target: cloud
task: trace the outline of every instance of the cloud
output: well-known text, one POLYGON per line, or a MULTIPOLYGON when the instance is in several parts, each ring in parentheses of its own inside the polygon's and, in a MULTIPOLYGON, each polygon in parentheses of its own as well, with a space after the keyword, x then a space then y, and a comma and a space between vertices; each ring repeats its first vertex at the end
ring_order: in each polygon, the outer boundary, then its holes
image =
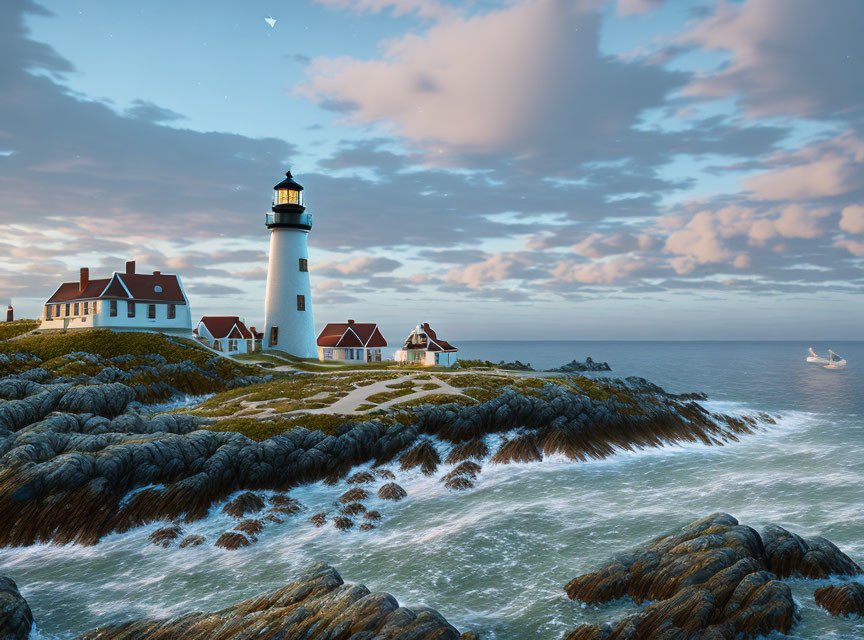
POLYGON ((312 267, 312 272, 325 275, 359 278, 357 277, 368 277, 377 273, 390 272, 400 267, 402 263, 392 259, 384 257, 377 257, 368 256, 356 258, 344 263, 332 261, 328 261, 312 267))
POLYGON ((398 16, 409 14, 416 14, 421 17, 428 18, 440 18, 454 13, 455 9, 446 3, 435 0, 314 0, 318 3, 336 9, 345 9, 360 12, 378 13, 384 11, 391 11, 393 15, 398 16))
POLYGON ((641 14, 650 12, 658 8, 663 4, 664 0, 617 0, 617 12, 619 16, 627 16, 637 14, 641 14))
POLYGON ((388 122, 401 135, 435 154, 437 148, 456 153, 484 153, 505 150, 532 158, 539 155, 584 156, 607 150, 611 141, 629 131, 641 110, 662 104, 666 93, 686 82, 686 76, 639 62, 625 62, 601 55, 598 50, 600 0, 529 0, 469 17, 456 17, 433 24, 423 35, 410 34, 389 42, 381 59, 316 58, 307 69, 310 78, 300 91, 316 101, 332 100, 356 105, 357 110, 347 117, 349 123, 388 122))
POLYGON ((472 289, 476 289, 490 283, 494 283, 515 278, 526 278, 531 277, 532 262, 528 256, 516 253, 502 253, 493 255, 483 261, 450 270, 444 277, 444 281, 451 284, 462 284, 472 289))
POLYGON ((839 228, 849 233, 856 234, 864 234, 864 206, 860 205, 851 205, 844 208, 841 213, 841 219, 839 223, 839 228))
POLYGON ((742 183, 746 189, 752 190, 756 197, 771 200, 795 200, 821 198, 841 195, 864 187, 864 138, 848 132, 830 140, 818 143, 797 151, 779 154, 766 159, 766 164, 778 167, 769 171, 742 179, 742 183))
POLYGON ((834 244, 835 247, 846 249, 848 252, 857 257, 864 257, 864 242, 855 241, 850 239, 839 239, 834 244))
POLYGON ((860 27, 864 22, 864 4, 858 0, 834 0, 830 2, 813 2, 809 0, 750 0, 742 3, 719 0, 715 11, 679 39, 680 43, 696 45, 704 50, 731 52, 730 62, 718 71, 695 78, 684 91, 686 95, 716 97, 739 96, 751 117, 784 116, 823 118, 860 111, 864 100, 864 83, 853 80, 864 76, 864 45, 860 36, 860 27))
POLYGON ((557 264, 552 273, 553 277, 562 282, 588 284, 609 284, 622 279, 632 277, 633 273, 648 266, 650 262, 638 256, 619 256, 612 259, 578 263, 573 261, 563 261, 557 264))

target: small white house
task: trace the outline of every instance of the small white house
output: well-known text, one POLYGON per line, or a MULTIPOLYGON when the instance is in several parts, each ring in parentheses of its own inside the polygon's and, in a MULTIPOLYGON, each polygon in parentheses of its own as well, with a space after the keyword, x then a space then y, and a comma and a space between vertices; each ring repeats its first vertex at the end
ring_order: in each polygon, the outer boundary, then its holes
POLYGON ((439 339, 427 322, 416 326, 406 340, 402 348, 395 352, 395 360, 400 363, 424 366, 441 366, 450 367, 456 363, 458 349, 445 340, 439 339))
POLYGON ((250 331, 238 316, 203 316, 199 322, 194 332, 197 338, 215 350, 230 354, 248 353, 255 350, 255 335, 250 331))
POLYGON ((376 323, 357 323, 350 319, 345 323, 328 323, 317 337, 318 358, 324 361, 339 361, 347 363, 374 362, 382 362, 382 348, 388 346, 376 323))
POLYGON ((46 302, 43 308, 40 329, 76 329, 101 327, 124 331, 154 331, 187 336, 191 335, 191 314, 188 301, 179 276, 158 271, 146 274, 135 273, 135 261, 126 262, 126 272, 115 272, 110 278, 90 280, 88 268, 81 268, 79 281, 63 283, 46 302))

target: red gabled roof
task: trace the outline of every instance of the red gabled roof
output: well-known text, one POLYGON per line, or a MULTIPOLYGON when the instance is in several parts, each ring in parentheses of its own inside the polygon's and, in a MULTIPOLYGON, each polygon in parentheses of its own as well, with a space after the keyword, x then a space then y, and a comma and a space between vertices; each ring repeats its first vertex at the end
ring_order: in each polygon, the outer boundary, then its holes
POLYGON ((104 298, 118 298, 129 299, 131 294, 132 299, 150 301, 171 302, 185 304, 186 300, 181 287, 178 276, 169 274, 138 274, 116 273, 109 279, 100 279, 90 280, 84 290, 80 292, 80 282, 63 283, 46 303, 52 303, 104 298))
POLYGON ((326 347, 367 348, 386 347, 387 343, 378 329, 376 323, 353 323, 330 323, 326 325, 319 335, 317 341, 318 346, 326 347))
POLYGON ((46 303, 53 303, 95 298, 99 298, 109 281, 108 279, 102 279, 98 280, 90 280, 84 291, 80 291, 80 282, 63 283, 46 303))
POLYGON ((204 324, 208 331, 214 339, 230 338, 233 339, 241 338, 246 339, 252 339, 253 335, 241 320, 236 316, 203 316, 198 324, 204 324))
POLYGON ((459 350, 448 342, 438 338, 436 332, 432 329, 428 323, 422 323, 418 328, 411 332, 405 342, 403 350, 455 352, 459 350), (413 343, 412 339, 419 327, 425 335, 425 339, 418 343, 413 343))

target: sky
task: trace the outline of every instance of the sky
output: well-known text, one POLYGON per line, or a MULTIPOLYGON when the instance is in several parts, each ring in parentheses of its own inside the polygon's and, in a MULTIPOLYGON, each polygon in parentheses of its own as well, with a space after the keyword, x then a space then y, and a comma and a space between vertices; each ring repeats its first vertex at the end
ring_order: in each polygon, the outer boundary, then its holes
POLYGON ((448 339, 864 339, 864 39, 864 3, 859 0, 472 0, 225 0, 174 2, 166 0, 4 0, 0 5, 0 301, 12 299, 18 316, 35 317, 60 282, 76 280, 80 266, 101 278, 135 259, 139 269, 179 273, 196 319, 204 314, 240 314, 249 324, 262 326, 269 235, 263 223, 275 186, 289 167, 302 185, 315 224, 309 236, 315 326, 348 318, 378 323, 393 346, 423 320, 448 339))

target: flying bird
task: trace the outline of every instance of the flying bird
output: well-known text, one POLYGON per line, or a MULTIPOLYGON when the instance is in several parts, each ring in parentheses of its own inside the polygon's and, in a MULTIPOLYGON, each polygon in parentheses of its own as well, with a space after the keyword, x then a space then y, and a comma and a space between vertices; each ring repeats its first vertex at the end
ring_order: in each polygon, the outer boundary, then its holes
POLYGON ((265 17, 265 22, 272 28, 274 27, 277 21, 277 20, 271 17, 267 17, 266 19, 265 17))

